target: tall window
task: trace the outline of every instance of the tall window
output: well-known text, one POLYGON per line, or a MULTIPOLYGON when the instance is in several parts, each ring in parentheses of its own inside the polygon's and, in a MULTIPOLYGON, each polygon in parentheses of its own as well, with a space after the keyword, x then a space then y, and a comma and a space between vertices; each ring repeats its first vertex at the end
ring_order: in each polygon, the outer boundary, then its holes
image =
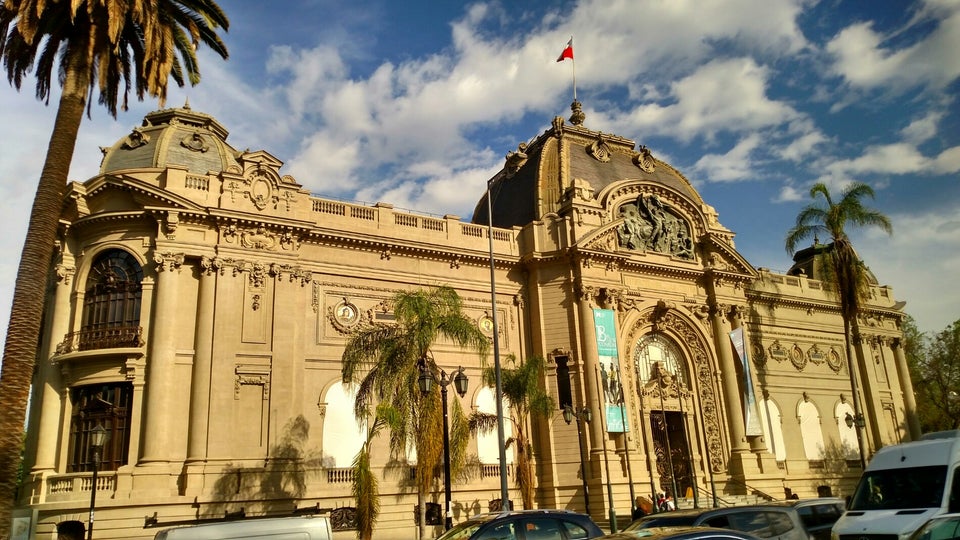
POLYGON ((95 259, 87 279, 80 339, 80 350, 130 346, 139 346, 140 334, 139 328, 143 273, 140 265, 134 257, 126 251, 113 249, 103 252, 95 259))
POLYGON ((84 386, 71 389, 71 399, 73 406, 73 413, 71 421, 70 451, 68 472, 82 472, 91 471, 93 466, 93 453, 90 443, 91 433, 99 425, 106 429, 108 436, 101 453, 100 470, 115 470, 120 466, 126 464, 130 440, 131 409, 133 393, 133 383, 124 382, 84 386))

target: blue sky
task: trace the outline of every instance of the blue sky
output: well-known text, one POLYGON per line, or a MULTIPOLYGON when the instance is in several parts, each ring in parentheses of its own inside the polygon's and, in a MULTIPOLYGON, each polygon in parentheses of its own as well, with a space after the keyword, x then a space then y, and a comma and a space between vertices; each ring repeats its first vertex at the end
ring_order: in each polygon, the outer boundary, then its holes
MULTIPOLYGON (((577 97, 584 104, 586 127, 631 138, 680 170, 719 213, 720 222, 736 233, 736 246, 754 266, 784 271, 792 264, 783 241, 813 182, 825 182, 837 193, 849 180, 867 181, 878 194, 869 204, 892 218, 894 236, 871 230, 852 233, 854 244, 881 282, 890 285, 923 331, 936 332, 960 317, 960 145, 960 0, 666 0, 534 2, 430 2, 290 0, 280 3, 220 0, 232 23, 226 39, 232 57, 225 63, 201 48, 202 83, 189 89, 171 88, 167 106, 181 106, 187 98, 192 108, 215 116, 231 131, 228 141, 238 148, 264 149, 286 162, 283 170, 316 195, 368 202, 386 201, 400 208, 469 218, 487 179, 502 167, 505 154, 548 128, 554 115, 570 116, 573 63, 555 61, 569 38, 574 38, 577 97)), ((31 80, 20 93, 0 84, 0 210, 5 230, 0 242, 0 324, 5 328, 19 253, 55 110, 35 100, 31 80)), ((82 126, 70 178, 81 182, 97 173, 101 146, 109 146, 136 125, 157 102, 135 103, 115 120, 97 106, 82 126)))

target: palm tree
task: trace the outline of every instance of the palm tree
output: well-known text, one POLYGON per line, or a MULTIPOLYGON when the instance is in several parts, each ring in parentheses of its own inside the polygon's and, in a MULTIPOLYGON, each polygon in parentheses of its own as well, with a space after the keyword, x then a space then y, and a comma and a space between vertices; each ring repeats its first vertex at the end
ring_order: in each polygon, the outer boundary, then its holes
POLYGON ((418 389, 417 380, 423 369, 435 374, 440 372, 431 352, 434 344, 443 339, 464 348, 476 350, 483 359, 489 346, 488 339, 472 320, 463 313, 462 301, 456 291, 446 285, 426 291, 399 292, 392 299, 395 324, 374 324, 359 328, 349 339, 342 357, 342 377, 344 384, 360 380, 353 411, 359 422, 374 416, 374 423, 382 418, 382 404, 388 404, 392 410, 401 412, 403 419, 390 423, 390 448, 393 456, 404 457, 412 444, 417 456, 416 485, 420 515, 420 537, 427 538, 425 497, 442 464, 442 440, 434 435, 442 432, 441 405, 437 391, 423 396, 418 389), (360 370, 365 368, 366 372, 361 376, 360 370))
MULTIPOLYGON (((531 460, 533 451, 527 429, 533 418, 549 418, 555 407, 553 398, 546 393, 541 384, 545 371, 545 360, 539 356, 530 357, 526 361, 518 363, 515 356, 510 355, 505 363, 517 366, 501 368, 501 379, 502 393, 510 406, 510 417, 513 434, 506 442, 508 448, 512 445, 516 446, 517 464, 516 481, 525 509, 533 509, 535 488, 531 460)), ((497 427, 497 416, 486 413, 475 413, 472 417, 472 426, 481 431, 489 431, 497 427)), ((488 367, 483 371, 484 383, 491 387, 495 386, 496 376, 494 368, 488 367)))
POLYGON ((857 421, 857 435, 861 464, 865 468, 865 455, 857 380, 852 354, 850 334, 863 302, 869 293, 867 268, 856 253, 846 231, 847 223, 862 226, 875 226, 892 235, 892 228, 889 218, 877 211, 863 206, 861 199, 867 197, 874 198, 874 192, 869 185, 855 181, 843 191, 839 201, 835 202, 825 184, 819 182, 811 188, 810 195, 816 202, 803 208, 796 218, 796 225, 787 232, 786 250, 792 255, 801 241, 813 234, 815 241, 821 233, 831 238, 831 245, 822 251, 824 259, 819 259, 824 276, 838 297, 844 328, 844 336, 855 417, 857 421))
POLYGON ((131 86, 141 101, 147 92, 163 106, 170 77, 180 86, 200 80, 195 47, 204 42, 225 59, 229 53, 215 30, 228 28, 228 19, 214 0, 99 0, 85 0, 46 2, 39 0, 7 0, 0 5, 0 54, 10 83, 18 89, 35 65, 37 98, 48 101, 52 93, 52 77, 56 74, 62 90, 46 157, 39 180, 18 271, 2 363, 0 409, 0 536, 9 528, 18 457, 16 451, 22 429, 40 329, 45 289, 70 165, 79 128, 92 89, 99 88, 99 101, 116 118, 118 104, 125 110, 131 86))

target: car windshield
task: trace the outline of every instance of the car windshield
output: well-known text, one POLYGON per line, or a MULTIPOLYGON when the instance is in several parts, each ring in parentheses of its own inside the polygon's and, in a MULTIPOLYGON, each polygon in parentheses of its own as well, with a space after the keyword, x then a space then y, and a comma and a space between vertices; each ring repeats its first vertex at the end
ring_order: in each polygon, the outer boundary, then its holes
POLYGON ((887 509, 891 510, 941 507, 947 469, 945 465, 931 466, 870 471, 864 474, 854 494, 848 510, 858 511, 887 509))
POLYGON ((495 515, 487 515, 474 518, 461 523, 447 531, 436 540, 463 540, 468 538, 476 532, 479 528, 492 519, 496 517, 495 515))
POLYGON ((667 527, 688 526, 693 524, 697 516, 693 515, 688 515, 678 516, 666 514, 668 515, 657 515, 635 521, 626 527, 623 531, 631 531, 639 529, 643 529, 653 527, 667 527))

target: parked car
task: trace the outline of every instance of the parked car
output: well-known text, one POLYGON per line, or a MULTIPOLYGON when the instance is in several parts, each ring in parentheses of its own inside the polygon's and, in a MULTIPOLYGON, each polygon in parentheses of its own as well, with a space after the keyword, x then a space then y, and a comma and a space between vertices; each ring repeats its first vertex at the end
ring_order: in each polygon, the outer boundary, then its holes
POLYGON ((788 503, 770 503, 733 507, 685 510, 659 513, 641 518, 631 523, 624 531, 655 527, 706 526, 729 529, 745 532, 762 539, 775 540, 812 540, 812 536, 806 530, 796 509, 788 503))
POLYGON ((440 536, 437 540, 584 540, 601 537, 604 533, 589 516, 566 510, 521 510, 482 514, 469 519, 455 526, 440 536))
POLYGON ((301 517, 260 518, 210 523, 170 528, 159 532, 155 535, 155 540, 220 540, 237 539, 254 540, 258 539, 269 540, 331 540, 333 534, 329 516, 303 516, 301 517))
POLYGON ((621 532, 604 536, 599 540, 635 540, 639 539, 648 540, 759 540, 758 537, 739 531, 727 529, 720 529, 712 527, 697 526, 693 527, 652 527, 621 532))
POLYGON ((815 540, 830 540, 832 527, 845 511, 845 503, 843 499, 831 497, 793 500, 788 501, 797 511, 808 533, 812 535, 815 540))
POLYGON ((929 520, 911 536, 911 540, 950 540, 960 538, 960 513, 953 513, 949 514, 944 514, 929 520))

